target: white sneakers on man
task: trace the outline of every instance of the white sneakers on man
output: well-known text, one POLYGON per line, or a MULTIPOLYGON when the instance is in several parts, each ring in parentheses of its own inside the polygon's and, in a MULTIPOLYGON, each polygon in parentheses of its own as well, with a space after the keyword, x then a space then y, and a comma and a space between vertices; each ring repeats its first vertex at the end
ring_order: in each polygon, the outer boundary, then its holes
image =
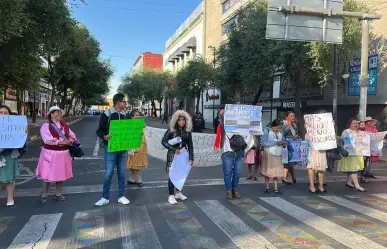
POLYGON ((126 205, 130 204, 130 202, 127 198, 123 196, 124 197, 120 197, 118 200, 118 203, 122 203, 120 204, 126 205))
POLYGON ((185 196, 180 192, 178 192, 178 193, 174 195, 170 195, 168 198, 168 202, 173 205, 176 204, 177 204, 177 203, 176 199, 184 201, 185 200, 187 200, 187 197, 185 196))

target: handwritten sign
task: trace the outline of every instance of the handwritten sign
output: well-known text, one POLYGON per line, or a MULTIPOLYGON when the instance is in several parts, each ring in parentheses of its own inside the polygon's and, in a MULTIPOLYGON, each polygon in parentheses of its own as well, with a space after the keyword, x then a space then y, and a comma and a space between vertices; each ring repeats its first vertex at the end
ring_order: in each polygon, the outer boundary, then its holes
POLYGON ((143 119, 128 119, 124 120, 112 120, 110 123, 109 135, 112 137, 108 143, 108 152, 126 151, 134 149, 138 149, 141 148, 142 142, 142 133, 144 129, 145 124, 143 119))
POLYGON ((292 140, 294 139, 287 139, 288 144, 287 149, 288 147, 288 163, 296 162, 298 163, 307 164, 308 159, 309 155, 309 150, 308 143, 307 141, 303 141, 300 139, 292 140))
POLYGON ((378 156, 378 157, 382 156, 382 152, 384 143, 384 141, 383 141, 387 133, 387 132, 379 132, 377 133, 369 133, 370 137, 371 156, 378 156))
POLYGON ((0 115, 0 148, 6 149, 17 148, 22 148, 26 142, 27 136, 26 132, 28 125, 26 116, 6 115, 0 115))
POLYGON ((370 136, 367 132, 361 131, 355 132, 348 130, 347 130, 343 132, 344 147, 349 153, 349 155, 362 156, 370 156, 370 136))
POLYGON ((304 115, 304 117, 306 128, 309 138, 310 143, 314 150, 327 150, 337 148, 336 136, 334 126, 332 115, 331 113, 325 113, 321 114, 304 115))
POLYGON ((261 120, 262 116, 262 106, 245 105, 227 104, 225 108, 225 112, 224 119, 225 124, 224 125, 226 133, 237 134, 244 136, 253 135, 262 135, 262 124, 261 120))

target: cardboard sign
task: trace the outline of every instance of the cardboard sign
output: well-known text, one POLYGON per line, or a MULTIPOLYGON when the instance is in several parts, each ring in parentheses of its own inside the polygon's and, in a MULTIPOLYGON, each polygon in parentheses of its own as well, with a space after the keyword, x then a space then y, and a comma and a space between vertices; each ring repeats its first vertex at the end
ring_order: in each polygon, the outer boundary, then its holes
POLYGON ((231 134, 236 134, 244 136, 253 135, 262 135, 262 124, 261 120, 262 116, 262 106, 227 104, 225 108, 224 122, 225 132, 231 134))
POLYGON ((26 116, 6 115, 0 115, 0 148, 5 149, 13 149, 22 148, 26 142, 27 136, 26 132, 28 125, 26 116))
POLYGON ((310 142, 314 150, 327 150, 337 148, 336 136, 333 122, 332 113, 324 113, 322 114, 318 114, 304 115, 305 123, 310 142))
POLYGON ((126 151, 141 148, 142 142, 142 135, 144 128, 145 124, 144 119, 128 119, 124 120, 112 120, 110 123, 109 135, 112 137, 108 142, 108 152, 126 151))

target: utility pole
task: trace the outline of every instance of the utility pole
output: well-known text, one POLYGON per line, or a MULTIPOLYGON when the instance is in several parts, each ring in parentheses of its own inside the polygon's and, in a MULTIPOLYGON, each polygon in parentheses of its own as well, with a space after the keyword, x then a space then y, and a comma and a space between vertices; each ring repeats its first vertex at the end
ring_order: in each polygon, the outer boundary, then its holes
POLYGON ((333 90, 333 112, 332 110, 333 116, 333 120, 335 121, 335 125, 336 135, 337 133, 337 122, 338 124, 337 117, 337 94, 338 90, 337 87, 338 83, 337 74, 337 47, 335 43, 333 46, 333 67, 332 72, 333 90))
POLYGON ((359 112, 359 116, 358 118, 363 121, 364 119, 365 121, 367 104, 368 90, 368 56, 369 32, 370 24, 369 19, 363 19, 362 22, 363 27, 362 38, 361 60, 361 78, 360 95, 359 112))

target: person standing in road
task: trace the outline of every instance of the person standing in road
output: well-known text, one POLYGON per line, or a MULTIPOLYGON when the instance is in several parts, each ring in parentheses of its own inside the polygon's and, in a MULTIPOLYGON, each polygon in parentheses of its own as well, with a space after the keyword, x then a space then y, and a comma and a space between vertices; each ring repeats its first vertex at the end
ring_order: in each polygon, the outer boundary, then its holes
MULTIPOLYGON (((129 180, 127 181, 128 185, 135 184, 137 184, 138 187, 142 187, 142 183, 143 183, 141 176, 141 170, 144 169, 148 168, 148 161, 147 146, 146 139, 144 133, 142 135, 142 144, 140 149, 137 149, 129 151, 128 154, 126 164, 126 168, 130 169, 129 176, 129 180)), ((138 119, 142 118, 142 117, 138 111, 133 111, 131 117, 132 115, 132 119, 138 119)))
MULTIPOLYGON (((285 139, 294 139, 294 140, 299 138, 299 134, 297 125, 296 124, 296 118, 294 112, 290 111, 286 113, 286 117, 283 125, 282 128, 282 132, 284 136, 285 139)), ((296 184, 296 177, 294 169, 294 166, 298 163, 288 163, 284 164, 284 170, 283 174, 284 174, 282 182, 283 184, 292 185, 292 183, 288 182, 287 179, 288 173, 290 173, 292 178, 293 183, 296 184)))
MULTIPOLYGON (((194 153, 192 137, 192 119, 190 115, 184 111, 180 110, 175 112, 171 119, 170 123, 170 127, 166 132, 162 140, 162 144, 167 150, 168 148, 166 171, 169 172, 175 155, 180 155, 180 150, 184 148, 188 151, 190 164, 192 167, 194 160, 194 153), (169 145, 169 140, 176 138, 176 137, 180 137, 182 141, 178 144, 174 145, 169 145)), ((188 198, 182 194, 181 190, 177 189, 176 195, 174 195, 175 187, 170 178, 168 184, 169 193, 168 202, 173 205, 177 203, 176 199, 185 200, 188 198)))
POLYGON ((48 121, 42 125, 40 132, 43 142, 43 144, 39 159, 38 165, 36 171, 37 178, 43 180, 43 190, 41 198, 41 203, 43 204, 47 202, 50 183, 55 182, 56 184, 56 189, 55 200, 64 202, 65 198, 62 194, 63 182, 73 177, 72 166, 72 159, 69 150, 69 146, 71 146, 76 139, 76 135, 70 130, 69 126, 62 121, 63 110, 62 110, 57 106, 52 106, 48 112, 48 121))
POLYGON ((169 111, 165 110, 163 116, 162 124, 164 124, 164 121, 167 125, 168 123, 168 112, 169 111))
MULTIPOLYGON (((14 201, 13 196, 14 198, 15 182, 16 179, 19 175, 19 169, 18 160, 24 151, 26 147, 22 149, 17 148, 13 149, 8 149, 0 148, 0 191, 2 183, 6 184, 7 194, 7 202, 5 206, 10 207, 14 205, 14 201)), ((3 105, 0 105, 0 116, 5 115, 12 115, 11 109, 7 106, 3 105)))
POLYGON ((113 102, 114 106, 102 113, 100 119, 99 126, 96 132, 97 135, 102 141, 101 145, 104 149, 104 158, 105 170, 102 197, 99 201, 95 203, 95 206, 103 206, 109 204, 110 195, 110 191, 111 181, 113 176, 114 170, 114 166, 117 165, 118 187, 119 191, 118 202, 125 205, 129 204, 131 202, 124 196, 125 192, 125 171, 126 167, 127 151, 112 152, 108 152, 108 142, 111 137, 109 134, 110 122, 112 120, 121 120, 126 119, 126 114, 124 110, 127 104, 127 102, 124 95, 120 93, 113 95, 113 102))

